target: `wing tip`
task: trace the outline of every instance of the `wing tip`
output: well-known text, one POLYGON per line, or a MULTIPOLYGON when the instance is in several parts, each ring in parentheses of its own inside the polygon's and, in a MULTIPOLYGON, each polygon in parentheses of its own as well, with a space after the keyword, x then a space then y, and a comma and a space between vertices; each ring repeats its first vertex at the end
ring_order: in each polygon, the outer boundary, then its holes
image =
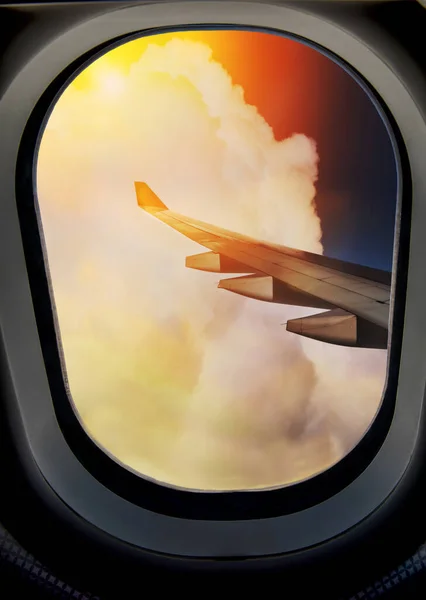
POLYGON ((168 210, 168 208, 145 182, 135 182, 135 188, 138 205, 143 209, 149 212, 153 213, 168 210))

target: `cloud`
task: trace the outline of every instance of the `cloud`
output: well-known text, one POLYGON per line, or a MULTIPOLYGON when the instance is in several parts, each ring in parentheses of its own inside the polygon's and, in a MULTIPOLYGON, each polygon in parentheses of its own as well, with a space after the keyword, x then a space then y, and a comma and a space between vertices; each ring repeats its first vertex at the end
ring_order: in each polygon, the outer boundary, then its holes
POLYGON ((378 407, 386 366, 383 352, 335 348, 288 334, 280 324, 290 318, 307 314, 306 309, 257 302, 216 289, 219 276, 185 269, 184 258, 203 249, 138 209, 132 182, 145 180, 173 210, 262 239, 321 253, 321 228, 314 204, 318 159, 315 143, 300 133, 279 142, 257 109, 245 103, 243 90, 234 84, 223 66, 212 60, 209 46, 183 40, 177 37, 161 47, 151 43, 127 73, 108 72, 108 55, 92 66, 92 84, 82 87, 70 85, 56 104, 42 139, 37 172, 38 195, 69 384, 73 400, 88 432, 120 461, 147 476, 173 485, 206 489, 235 489, 281 485, 312 475, 339 460, 363 435, 378 407))

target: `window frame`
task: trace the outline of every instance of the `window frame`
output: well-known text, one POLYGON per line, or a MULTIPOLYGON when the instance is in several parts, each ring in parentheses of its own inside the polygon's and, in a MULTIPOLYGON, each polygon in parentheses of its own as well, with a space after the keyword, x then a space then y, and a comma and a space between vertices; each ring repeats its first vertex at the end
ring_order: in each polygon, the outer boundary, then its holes
MULTIPOLYGON (((151 551, 195 558, 255 557, 288 553, 304 550, 313 556, 313 547, 334 539, 369 519, 377 518, 377 509, 397 495, 418 467, 414 458, 426 440, 426 429, 420 424, 426 369, 421 360, 426 344, 422 299, 426 299, 426 286, 422 279, 421 249, 426 250, 421 224, 426 220, 426 207, 422 204, 426 189, 421 159, 426 145, 426 127, 424 119, 426 96, 421 76, 407 54, 398 49, 391 39, 365 19, 350 13, 330 15, 320 4, 302 8, 264 4, 221 1, 197 3, 162 3, 114 9, 106 7, 104 13, 65 31, 34 54, 30 45, 23 63, 0 101, 0 118, 5 124, 1 149, 0 173, 2 210, 5 216, 0 224, 0 238, 4 248, 0 274, 4 287, 0 299, 4 356, 2 361, 10 375, 9 388, 3 397, 8 417, 21 432, 14 434, 32 458, 34 465, 51 491, 85 522, 121 542, 151 551), (188 26, 202 23, 229 24, 285 30, 326 47, 354 67, 377 91, 395 118, 407 152, 413 183, 412 192, 413 218, 411 222, 409 267, 404 256, 397 277, 399 287, 407 280, 406 307, 401 357, 402 369, 396 396, 395 412, 385 440, 371 462, 354 480, 322 502, 293 514, 241 520, 178 518, 144 509, 105 487, 82 464, 66 441, 55 414, 38 334, 16 206, 15 168, 23 134, 35 105, 52 81, 82 55, 120 35, 136 30, 180 26, 184 20, 188 26)), ((19 186, 33 184, 33 164, 19 173, 19 186)), ((406 225, 401 221, 400 241, 407 237, 406 225)))
MULTIPOLYGON (((135 39, 188 28, 162 29, 134 33, 107 44, 72 63, 47 89, 40 99, 31 115, 22 137, 17 164, 17 204, 36 319, 55 412, 66 440, 77 457, 96 478, 109 488, 134 504, 156 512, 180 518, 218 520, 269 518, 302 510, 329 498, 355 479, 378 451, 388 431, 394 408, 401 342, 401 327, 394 328, 388 361, 392 372, 391 381, 385 381, 382 400, 378 413, 356 446, 335 465, 303 481, 266 490, 242 490, 218 493, 210 491, 197 492, 166 484, 161 485, 126 466, 88 435, 66 384, 66 366, 60 343, 60 328, 53 301, 54 289, 48 273, 48 253, 43 238, 43 225, 36 196, 38 149, 44 134, 44 130, 56 103, 73 78, 95 60, 112 49, 135 39), (31 178, 28 169, 30 163, 35 166, 31 178), (39 260, 44 253, 45 265, 39 260)), ((407 258, 406 251, 398 252, 397 229, 400 225, 409 231, 410 177, 402 163, 407 161, 399 132, 379 100, 360 77, 336 57, 296 36, 287 34, 285 37, 307 45, 326 56, 347 72, 367 95, 383 121, 393 145, 399 183, 403 178, 401 171, 405 171, 405 220, 401 221, 402 185, 398 185, 396 204, 395 261, 403 272, 407 258)), ((405 280, 399 276, 397 290, 392 283, 392 299, 397 298, 396 321, 401 323, 405 296, 405 280)), ((250 27, 250 30, 272 35, 280 35, 278 31, 250 27)), ((244 29, 225 24, 228 29, 244 29)), ((201 25, 198 29, 213 29, 201 25)))

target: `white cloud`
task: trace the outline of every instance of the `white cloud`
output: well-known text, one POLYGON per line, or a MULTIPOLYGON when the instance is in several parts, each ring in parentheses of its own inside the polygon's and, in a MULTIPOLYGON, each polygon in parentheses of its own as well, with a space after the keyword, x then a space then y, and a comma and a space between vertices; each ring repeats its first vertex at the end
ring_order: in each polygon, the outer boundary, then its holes
POLYGON ((218 489, 277 485, 310 475, 338 460, 363 434, 378 406, 385 369, 385 352, 335 348, 288 334, 280 324, 292 316, 307 314, 307 310, 246 300, 215 288, 220 276, 184 269, 184 257, 204 250, 140 210, 135 201, 133 181, 146 181, 173 210, 258 238, 321 253, 321 227, 313 205, 318 158, 314 142, 300 134, 279 142, 261 115, 244 101, 244 94, 221 65, 213 61, 208 46, 175 39, 163 46, 151 45, 126 75, 99 78, 98 84, 84 90, 68 87, 53 112, 41 144, 38 169, 38 192, 72 396, 89 432, 119 459, 147 475, 177 485, 218 489))

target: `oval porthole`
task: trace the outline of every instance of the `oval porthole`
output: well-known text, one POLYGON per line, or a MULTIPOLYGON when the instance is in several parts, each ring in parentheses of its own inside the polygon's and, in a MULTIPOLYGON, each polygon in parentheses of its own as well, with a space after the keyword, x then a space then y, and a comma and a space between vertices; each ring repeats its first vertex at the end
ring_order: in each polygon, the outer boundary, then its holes
POLYGON ((393 138, 379 104, 363 83, 342 64, 305 42, 273 32, 225 28, 175 31, 134 38, 103 54, 73 78, 54 104, 41 137, 36 167, 37 200, 69 398, 84 429, 107 454, 132 471, 163 484, 193 490, 218 491, 269 489, 303 481, 335 465, 357 445, 377 416, 385 389, 398 180, 393 138))

